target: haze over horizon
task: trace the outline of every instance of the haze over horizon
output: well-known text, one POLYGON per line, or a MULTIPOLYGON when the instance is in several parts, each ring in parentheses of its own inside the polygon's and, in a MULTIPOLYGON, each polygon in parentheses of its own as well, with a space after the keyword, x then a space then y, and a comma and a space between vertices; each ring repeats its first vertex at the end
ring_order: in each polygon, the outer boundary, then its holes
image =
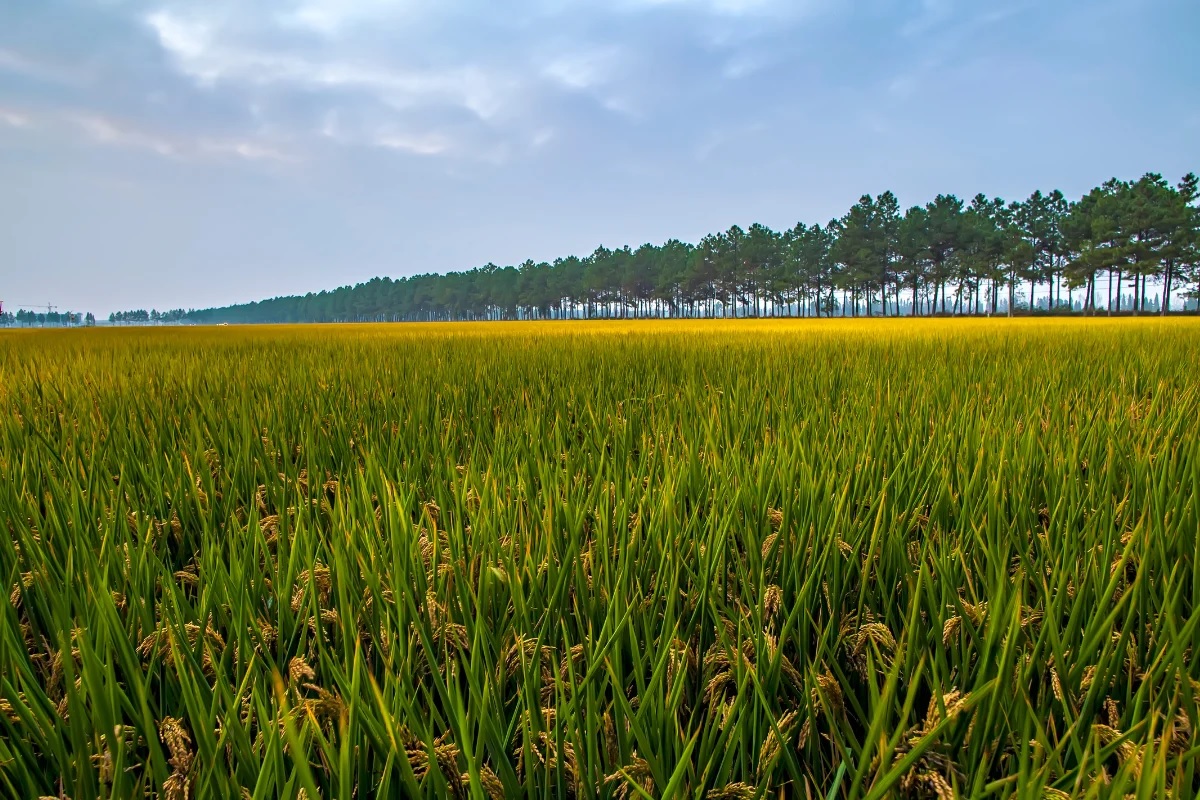
POLYGON ((33 302, 104 315, 119 309, 215 306, 331 288, 364 280, 586 254, 596 247, 698 238, 711 231, 758 221, 777 228, 839 216, 862 194, 894 190, 903 206, 925 202, 940 192, 1022 199, 1035 189, 1061 189, 1071 200, 1106 179, 1159 171, 1172 181, 1200 166, 1200 68, 1185 59, 1200 28, 1200 5, 1182 0, 986 4, 952 0, 795 0, 522 0, 508 4, 398 0, 49 0, 0 11, 0 186, 0 294, 7 309, 33 302))

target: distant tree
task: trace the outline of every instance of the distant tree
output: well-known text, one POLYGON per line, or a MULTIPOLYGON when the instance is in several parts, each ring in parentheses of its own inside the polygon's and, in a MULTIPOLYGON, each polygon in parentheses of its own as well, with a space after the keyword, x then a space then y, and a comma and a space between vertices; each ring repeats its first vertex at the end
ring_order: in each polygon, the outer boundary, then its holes
POLYGON ((851 314, 857 316, 861 300, 865 300, 865 313, 870 316, 874 289, 883 287, 887 280, 886 246, 882 240, 876 201, 871 195, 864 195, 837 223, 836 239, 833 243, 831 253, 834 261, 838 266, 837 282, 842 290, 849 295, 851 314))
POLYGON ((905 212, 900 225, 898 239, 899 273, 903 282, 910 289, 912 300, 911 315, 916 316, 922 313, 921 294, 922 287, 928 279, 930 271, 930 243, 931 235, 928 212, 926 208, 914 205, 905 212))
POLYGON ((960 251, 963 243, 962 201, 953 195, 938 195, 926 208, 926 233, 925 244, 928 249, 928 258, 930 278, 933 282, 935 307, 940 293, 940 313, 946 313, 946 285, 959 274, 960 251))
POLYGON ((1128 186, 1124 196, 1122 220, 1128 237, 1126 262, 1134 287, 1133 313, 1138 314, 1146 310, 1146 281, 1161 275, 1173 244, 1171 238, 1177 196, 1175 191, 1159 174, 1149 173, 1128 186))
POLYGON ((1084 310, 1088 315, 1095 314, 1096 284, 1097 273, 1112 266, 1109 248, 1112 244, 1115 222, 1112 217, 1112 194, 1107 185, 1092 190, 1088 195, 1071 204, 1062 225, 1065 251, 1069 254, 1064 274, 1069 287, 1085 289, 1084 310))
MULTIPOLYGON (((1161 313, 1168 314, 1171 293, 1177 282, 1182 283, 1188 290, 1188 294, 1200 300, 1200 210, 1197 206, 1200 196, 1197 175, 1188 172, 1178 183, 1168 211, 1168 242, 1163 252, 1164 260, 1164 287, 1161 313)), ((1200 301, 1196 311, 1200 314, 1200 301)))

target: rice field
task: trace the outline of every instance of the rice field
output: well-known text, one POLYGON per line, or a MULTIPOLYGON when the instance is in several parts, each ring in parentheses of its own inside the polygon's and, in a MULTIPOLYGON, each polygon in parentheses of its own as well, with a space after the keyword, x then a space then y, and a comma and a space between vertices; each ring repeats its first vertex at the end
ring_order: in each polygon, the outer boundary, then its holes
POLYGON ((18 798, 710 798, 1194 798, 1200 790, 1199 624, 1200 320, 893 320, 494 324, 98 330, 0 333, 0 664, 0 796, 18 798))

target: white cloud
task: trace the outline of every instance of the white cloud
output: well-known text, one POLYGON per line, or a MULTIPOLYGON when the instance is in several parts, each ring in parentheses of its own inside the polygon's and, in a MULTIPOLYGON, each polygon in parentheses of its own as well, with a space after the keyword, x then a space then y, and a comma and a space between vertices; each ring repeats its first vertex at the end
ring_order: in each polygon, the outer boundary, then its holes
POLYGON ((619 51, 615 48, 576 50, 559 55, 549 60, 542 69, 542 75, 569 89, 584 90, 606 83, 613 75, 619 60, 619 51))
POLYGON ((131 122, 89 110, 67 109, 40 111, 25 111, 0 107, 0 123, 16 128, 28 128, 76 139, 81 138, 91 144, 147 152, 161 157, 179 160, 197 160, 205 158, 235 158, 243 160, 284 162, 295 161, 295 157, 268 142, 236 137, 194 137, 171 135, 149 130, 131 122))
POLYGON ((596 107, 633 120, 651 116, 673 78, 657 71, 663 57, 637 30, 655 35, 665 23, 677 27, 666 40, 686 58, 689 38, 713 58, 726 58, 724 76, 738 79, 761 69, 771 59, 748 45, 770 24, 789 25, 831 0, 521 0, 502 8, 480 0, 273 0, 260 4, 234 0, 147 0, 157 4, 139 18, 174 70, 218 102, 234 103, 243 111, 254 103, 253 129, 307 139, 315 146, 381 147, 408 154, 487 160, 482 153, 533 152, 547 141, 542 130, 571 131, 562 118, 577 106, 563 103, 562 92, 590 97, 596 107), (708 40, 717 32, 732 38, 720 46, 708 40))
POLYGON ((18 128, 28 127, 31 121, 28 115, 18 111, 10 109, 0 108, 0 122, 11 127, 18 128))
POLYGON ((578 48, 545 60, 539 72, 542 78, 569 91, 589 94, 603 108, 613 113, 629 117, 638 116, 636 104, 630 95, 637 92, 630 77, 636 72, 627 54, 615 47, 599 48, 578 48))
POLYGON ((227 155, 235 156, 244 160, 257 161, 289 162, 297 160, 294 157, 276 148, 251 141, 245 140, 231 139, 233 140, 202 140, 199 144, 200 151, 218 156, 227 155))
POLYGON ((416 155, 429 156, 442 154, 450 150, 450 141, 445 137, 437 133, 413 134, 390 132, 377 136, 373 141, 373 145, 392 150, 397 150, 416 155))
POLYGON ((200 83, 209 85, 222 81, 261 85, 280 83, 308 89, 323 88, 361 90, 396 108, 402 109, 424 104, 453 106, 467 110, 483 120, 489 120, 501 111, 515 87, 513 80, 501 74, 468 65, 439 70, 409 70, 338 58, 323 60, 298 56, 291 53, 251 48, 223 41, 217 28, 210 21, 183 19, 165 10, 148 15, 145 22, 156 34, 160 44, 172 57, 180 70, 200 83))
POLYGON ((65 118, 76 126, 89 138, 98 143, 148 150, 162 156, 177 156, 177 147, 165 138, 147 133, 130 126, 121 124, 105 117, 88 112, 68 113, 65 118))
POLYGON ((97 143, 152 152, 160 156, 185 160, 193 160, 204 157, 235 157, 243 160, 284 162, 295 161, 293 157, 271 145, 242 138, 203 138, 173 137, 145 130, 126 122, 87 112, 65 114, 64 118, 79 128, 88 138, 97 143))
POLYGON ((284 13, 281 17, 281 22, 310 30, 328 36, 336 36, 352 26, 376 19, 393 17, 401 13, 414 11, 414 3, 409 0, 302 0, 294 10, 284 13))
POLYGON ((669 6, 689 7, 712 13, 733 16, 755 15, 785 11, 799 4, 798 2, 787 3, 782 0, 630 0, 631 5, 644 7, 669 6))
POLYGON ((166 11, 159 11, 146 16, 146 22, 155 32, 162 47, 176 58, 193 76, 208 80, 220 78, 223 70, 220 59, 214 59, 210 53, 212 46, 212 35, 210 27, 201 21, 181 19, 166 11))
POLYGON ((602 99, 601 104, 604 108, 616 114, 631 118, 639 117, 641 113, 638 106, 633 99, 627 96, 617 95, 612 95, 602 99))
POLYGON ((422 127, 416 122, 408 123, 382 120, 376 115, 346 115, 335 109, 326 112, 312 134, 338 145, 372 147, 414 156, 456 156, 475 161, 488 161, 491 148, 468 130, 456 129, 444 130, 431 127, 422 127))

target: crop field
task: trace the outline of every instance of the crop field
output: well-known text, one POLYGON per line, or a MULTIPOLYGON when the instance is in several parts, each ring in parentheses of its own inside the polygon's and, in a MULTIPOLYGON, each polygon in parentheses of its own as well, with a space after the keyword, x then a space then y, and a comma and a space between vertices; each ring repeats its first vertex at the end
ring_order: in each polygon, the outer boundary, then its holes
POLYGON ((912 320, 476 324, 15 331, 0 339, 0 795, 17 798, 711 798, 1186 798, 1200 793, 1200 560, 1200 320, 912 320))

